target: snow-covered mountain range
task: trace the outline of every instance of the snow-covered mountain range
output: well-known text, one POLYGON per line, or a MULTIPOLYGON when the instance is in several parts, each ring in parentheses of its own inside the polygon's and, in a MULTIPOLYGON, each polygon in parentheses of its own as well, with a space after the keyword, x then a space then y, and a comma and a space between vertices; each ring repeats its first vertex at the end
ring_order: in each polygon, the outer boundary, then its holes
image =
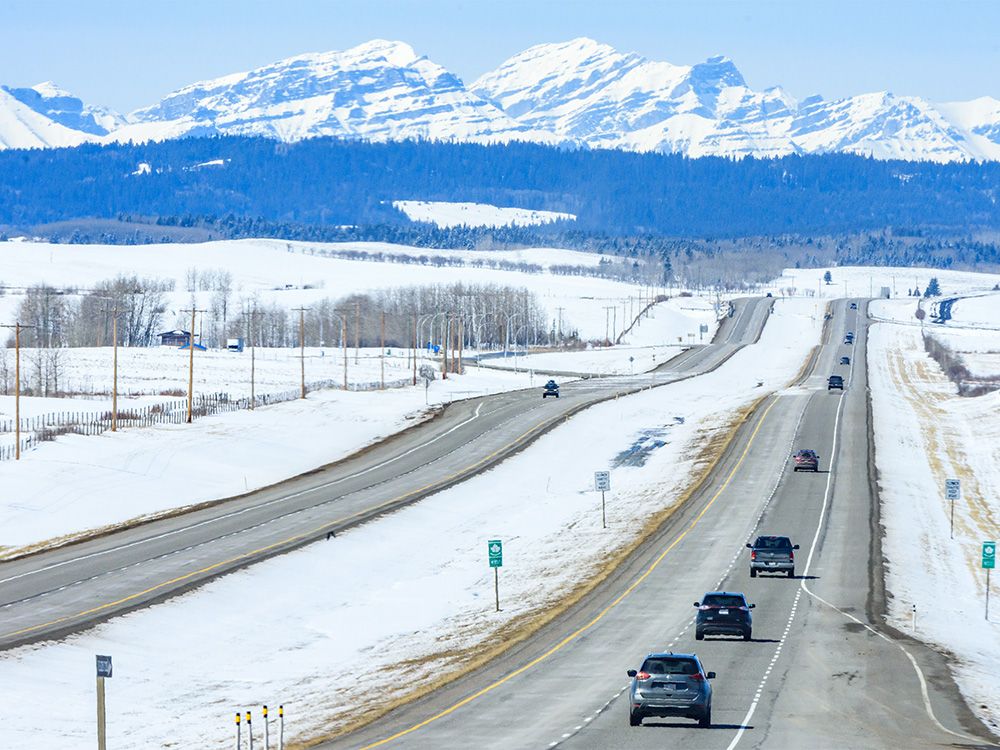
POLYGON ((943 105, 881 92, 828 101, 817 95, 798 101, 779 87, 758 91, 750 88, 733 62, 722 56, 689 66, 650 60, 582 37, 568 42, 535 46, 511 58, 470 85, 401 42, 375 40, 344 51, 300 55, 257 69, 189 85, 127 116, 87 105, 49 82, 27 89, 0 88, 0 148, 73 146, 84 142, 160 140, 206 134, 259 135, 289 142, 322 135, 377 140, 421 139, 484 142, 531 141, 577 147, 613 148, 703 156, 770 157, 796 153, 854 153, 889 159, 945 161, 1000 160, 1000 101, 989 97, 943 105))

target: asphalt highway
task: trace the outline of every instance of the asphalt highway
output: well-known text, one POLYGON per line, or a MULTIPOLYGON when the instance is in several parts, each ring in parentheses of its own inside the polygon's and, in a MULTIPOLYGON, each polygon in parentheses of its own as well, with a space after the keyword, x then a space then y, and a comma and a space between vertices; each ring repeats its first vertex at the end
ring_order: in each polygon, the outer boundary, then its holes
POLYGON ((610 578, 566 614, 483 669, 466 676, 352 734, 321 746, 325 748, 565 748, 569 750, 648 747, 719 748, 886 748, 995 747, 988 732, 967 709, 941 655, 883 625, 878 509, 874 496, 870 421, 865 364, 866 304, 860 300, 856 311, 837 301, 823 343, 801 381, 766 400, 742 428, 708 480, 687 505, 610 578), (715 671, 712 728, 684 719, 646 719, 641 727, 629 727, 626 670, 638 668, 645 653, 667 650, 698 653, 707 670, 715 671), (743 591, 755 605, 752 642, 728 638, 694 640, 694 602, 712 590, 743 591), (796 578, 749 575, 747 542, 759 534, 786 534, 802 547, 796 553, 796 578), (792 473, 790 456, 799 448, 814 448, 821 456, 819 473, 792 473), (830 373, 845 376, 845 392, 826 390, 830 373), (847 329, 857 334, 853 346, 843 343, 847 329), (842 355, 851 356, 852 366, 838 364, 842 355))
POLYGON ((692 348, 652 373, 627 377, 584 380, 563 385, 560 399, 542 399, 540 388, 474 398, 449 405, 442 414, 347 459, 277 485, 193 511, 115 531, 82 542, 0 563, 0 649, 72 633, 108 618, 181 593, 235 569, 324 538, 327 533, 365 522, 458 482, 503 460, 581 409, 606 399, 696 375, 718 366, 742 346, 757 340, 768 315, 770 300, 739 300, 733 317, 724 319, 712 344, 692 348))

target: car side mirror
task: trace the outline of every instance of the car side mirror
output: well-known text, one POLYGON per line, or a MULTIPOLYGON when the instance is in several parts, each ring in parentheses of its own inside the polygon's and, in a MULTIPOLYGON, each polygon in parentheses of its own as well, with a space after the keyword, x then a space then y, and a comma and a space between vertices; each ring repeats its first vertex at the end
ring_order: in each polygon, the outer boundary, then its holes
POLYGON ((694 602, 693 605, 694 607, 698 607, 700 606, 699 602, 694 602))
POLYGON ((632 678, 636 677, 637 673, 637 670, 632 669, 627 671, 627 676, 632 678))
POLYGON ((745 546, 752 549, 752 545, 749 543, 748 542, 745 546))
POLYGON ((751 609, 755 608, 756 605, 754 603, 750 603, 752 604, 749 604, 749 609, 751 609))
POLYGON ((708 679, 714 679, 716 678, 716 674, 714 671, 711 671, 707 672, 706 677, 708 679))
POLYGON ((796 544, 794 546, 793 544, 793 549, 797 550, 800 549, 800 545, 796 544))

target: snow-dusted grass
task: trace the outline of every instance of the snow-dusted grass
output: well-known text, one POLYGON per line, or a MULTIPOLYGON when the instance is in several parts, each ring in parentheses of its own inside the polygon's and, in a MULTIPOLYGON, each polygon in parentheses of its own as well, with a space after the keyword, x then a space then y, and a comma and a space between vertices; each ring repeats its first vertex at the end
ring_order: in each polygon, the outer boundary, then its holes
POLYGON ((993 607, 989 621, 984 619, 985 572, 980 568, 980 542, 1000 538, 1000 392, 969 399, 955 395, 955 387, 924 352, 919 327, 879 322, 870 329, 868 356, 883 523, 889 615, 895 627, 910 631, 912 605, 917 605, 917 636, 954 655, 952 664, 958 684, 973 711, 997 731, 1000 727, 1000 690, 996 676, 1000 671, 1000 607, 993 607), (945 499, 944 481, 950 477, 962 480, 962 499, 955 504, 955 539, 949 539, 949 502, 945 499))
POLYGON ((442 202, 399 200, 393 202, 393 206, 403 212, 410 220, 433 223, 442 228, 465 226, 471 227, 480 226, 496 227, 537 225, 562 220, 576 220, 575 214, 508 207, 499 207, 488 204, 461 202, 442 202))
MULTIPOLYGON (((398 512, 324 542, 241 571, 170 602, 119 618, 61 642, 24 647, 0 655, 0 704, 20 706, 4 725, 6 743, 27 750, 82 745, 92 740, 93 653, 112 653, 116 677, 109 683, 109 745, 118 748, 179 747, 222 748, 232 745, 232 713, 238 708, 285 704, 290 734, 302 738, 333 729, 346 716, 385 699, 358 671, 374 675, 391 668, 396 682, 418 688, 454 665, 444 655, 489 642, 503 627, 550 606, 632 537, 647 517, 672 506, 690 481, 701 445, 729 426, 735 413, 766 393, 781 388, 795 375, 819 338, 821 322, 810 301, 778 301, 760 343, 741 351, 715 372, 587 409, 495 469, 398 512), (491 537, 505 540, 505 565, 501 573, 503 612, 493 613, 492 576, 486 563, 485 544, 491 537), (616 466, 615 458, 654 429, 667 444, 650 452, 644 466, 616 466), (591 490, 594 469, 612 468, 615 488, 608 501, 609 530, 601 530, 599 499, 591 490)), ((300 435, 298 420, 285 425, 300 435)), ((76 469, 85 476, 92 470, 84 464, 76 469)))

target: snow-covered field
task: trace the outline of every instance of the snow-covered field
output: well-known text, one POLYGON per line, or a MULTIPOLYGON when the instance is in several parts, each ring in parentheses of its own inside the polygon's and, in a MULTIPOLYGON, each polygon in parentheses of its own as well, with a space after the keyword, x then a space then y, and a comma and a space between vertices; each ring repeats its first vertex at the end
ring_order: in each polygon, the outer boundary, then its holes
MULTIPOLYGON (((290 733, 301 739, 328 730, 361 707, 383 700, 357 673, 361 663, 368 674, 407 663, 405 683, 417 688, 453 665, 447 655, 491 641, 502 628, 548 606, 631 539, 642 520, 673 505, 697 466, 700 447, 756 398, 784 386, 796 374, 819 337, 821 321, 811 300, 778 300, 760 343, 742 350, 716 372, 593 407, 541 438, 536 445, 483 475, 373 523, 232 575, 167 603, 122 617, 64 641, 20 648, 0 655, 0 705, 20 706, 5 722, 6 743, 27 750, 86 744, 92 733, 92 695, 80 687, 92 680, 94 652, 115 655, 115 679, 109 683, 109 745, 117 748, 180 747, 223 748, 232 745, 232 712, 240 707, 285 704, 290 733), (488 538, 503 538, 507 555, 502 574, 503 613, 493 613, 492 578, 484 557, 488 538), (593 470, 611 468, 615 490, 608 499, 609 530, 601 530, 600 505, 591 488, 593 470), (653 434, 666 444, 647 453, 644 466, 618 465, 615 457, 653 434), (421 556, 409 554, 414 540, 420 540, 421 556), (506 492, 513 483, 523 491, 506 492)), ((224 441, 204 442, 199 460, 207 464, 229 448, 224 441)), ((76 481, 86 481, 106 470, 83 462, 74 468, 76 481)), ((219 417, 214 427, 247 431, 229 419, 246 420, 241 414, 219 417)), ((279 421, 301 438, 303 413, 279 421)))
MULTIPOLYGON (((179 312, 190 307, 192 297, 201 308, 210 308, 212 291, 187 292, 187 269, 226 270, 232 275, 232 310, 239 311, 241 302, 276 303, 289 309, 355 293, 362 294, 387 288, 474 283, 511 286, 531 290, 554 321, 561 307, 564 330, 577 329, 585 340, 605 336, 605 307, 641 295, 638 285, 600 278, 542 273, 531 274, 483 267, 379 262, 323 256, 322 251, 385 252, 398 255, 455 257, 463 262, 524 262, 548 267, 554 264, 596 266, 602 255, 544 248, 516 251, 479 252, 417 249, 374 243, 305 243, 255 239, 189 244, 127 246, 69 245, 28 242, 0 242, 3 257, 2 284, 12 288, 44 283, 60 288, 87 288, 123 273, 174 281, 175 291, 166 294, 168 311, 163 321, 164 329, 183 326, 188 318, 179 312)), ((0 320, 13 322, 21 295, 10 292, 0 296, 0 320)))
POLYGON ((972 272, 924 268, 842 266, 826 268, 806 269, 785 269, 782 276, 772 281, 769 289, 774 293, 780 293, 781 289, 793 288, 799 296, 808 292, 826 298, 863 297, 879 297, 882 287, 888 287, 891 298, 906 297, 909 291, 918 289, 923 292, 932 277, 938 278, 942 293, 946 296, 989 290, 1000 283, 1000 274, 987 274, 972 272), (822 280, 828 270, 831 275, 832 283, 828 284, 822 280))
POLYGON ((471 227, 480 226, 496 227, 537 225, 562 220, 576 220, 575 214, 508 207, 499 207, 488 204, 461 202, 443 202, 399 200, 393 202, 393 206, 403 212, 410 220, 433 223, 442 228, 465 226, 471 227))
MULTIPOLYGON (((980 567, 981 542, 1000 538, 1000 392, 969 399, 957 396, 955 387, 924 352, 919 326, 886 322, 874 324, 869 337, 868 356, 883 523, 885 529, 886 587, 890 591, 889 616, 895 627, 910 632, 913 606, 917 606, 917 636, 953 655, 951 661, 959 686, 973 710, 997 731, 1000 727, 1000 689, 995 675, 1000 674, 1000 607, 993 607, 988 621, 984 617, 985 572, 980 567), (945 498, 944 481, 952 477, 962 482, 962 499, 956 503, 954 540, 950 538, 950 505, 945 498)), ((994 330, 982 333, 1000 347, 996 327, 1000 326, 1000 307, 994 305, 991 316, 977 315, 977 322, 991 325, 994 330)), ((891 317, 891 301, 874 305, 877 315, 891 317)), ((994 598, 1000 589, 994 581, 994 598)))

